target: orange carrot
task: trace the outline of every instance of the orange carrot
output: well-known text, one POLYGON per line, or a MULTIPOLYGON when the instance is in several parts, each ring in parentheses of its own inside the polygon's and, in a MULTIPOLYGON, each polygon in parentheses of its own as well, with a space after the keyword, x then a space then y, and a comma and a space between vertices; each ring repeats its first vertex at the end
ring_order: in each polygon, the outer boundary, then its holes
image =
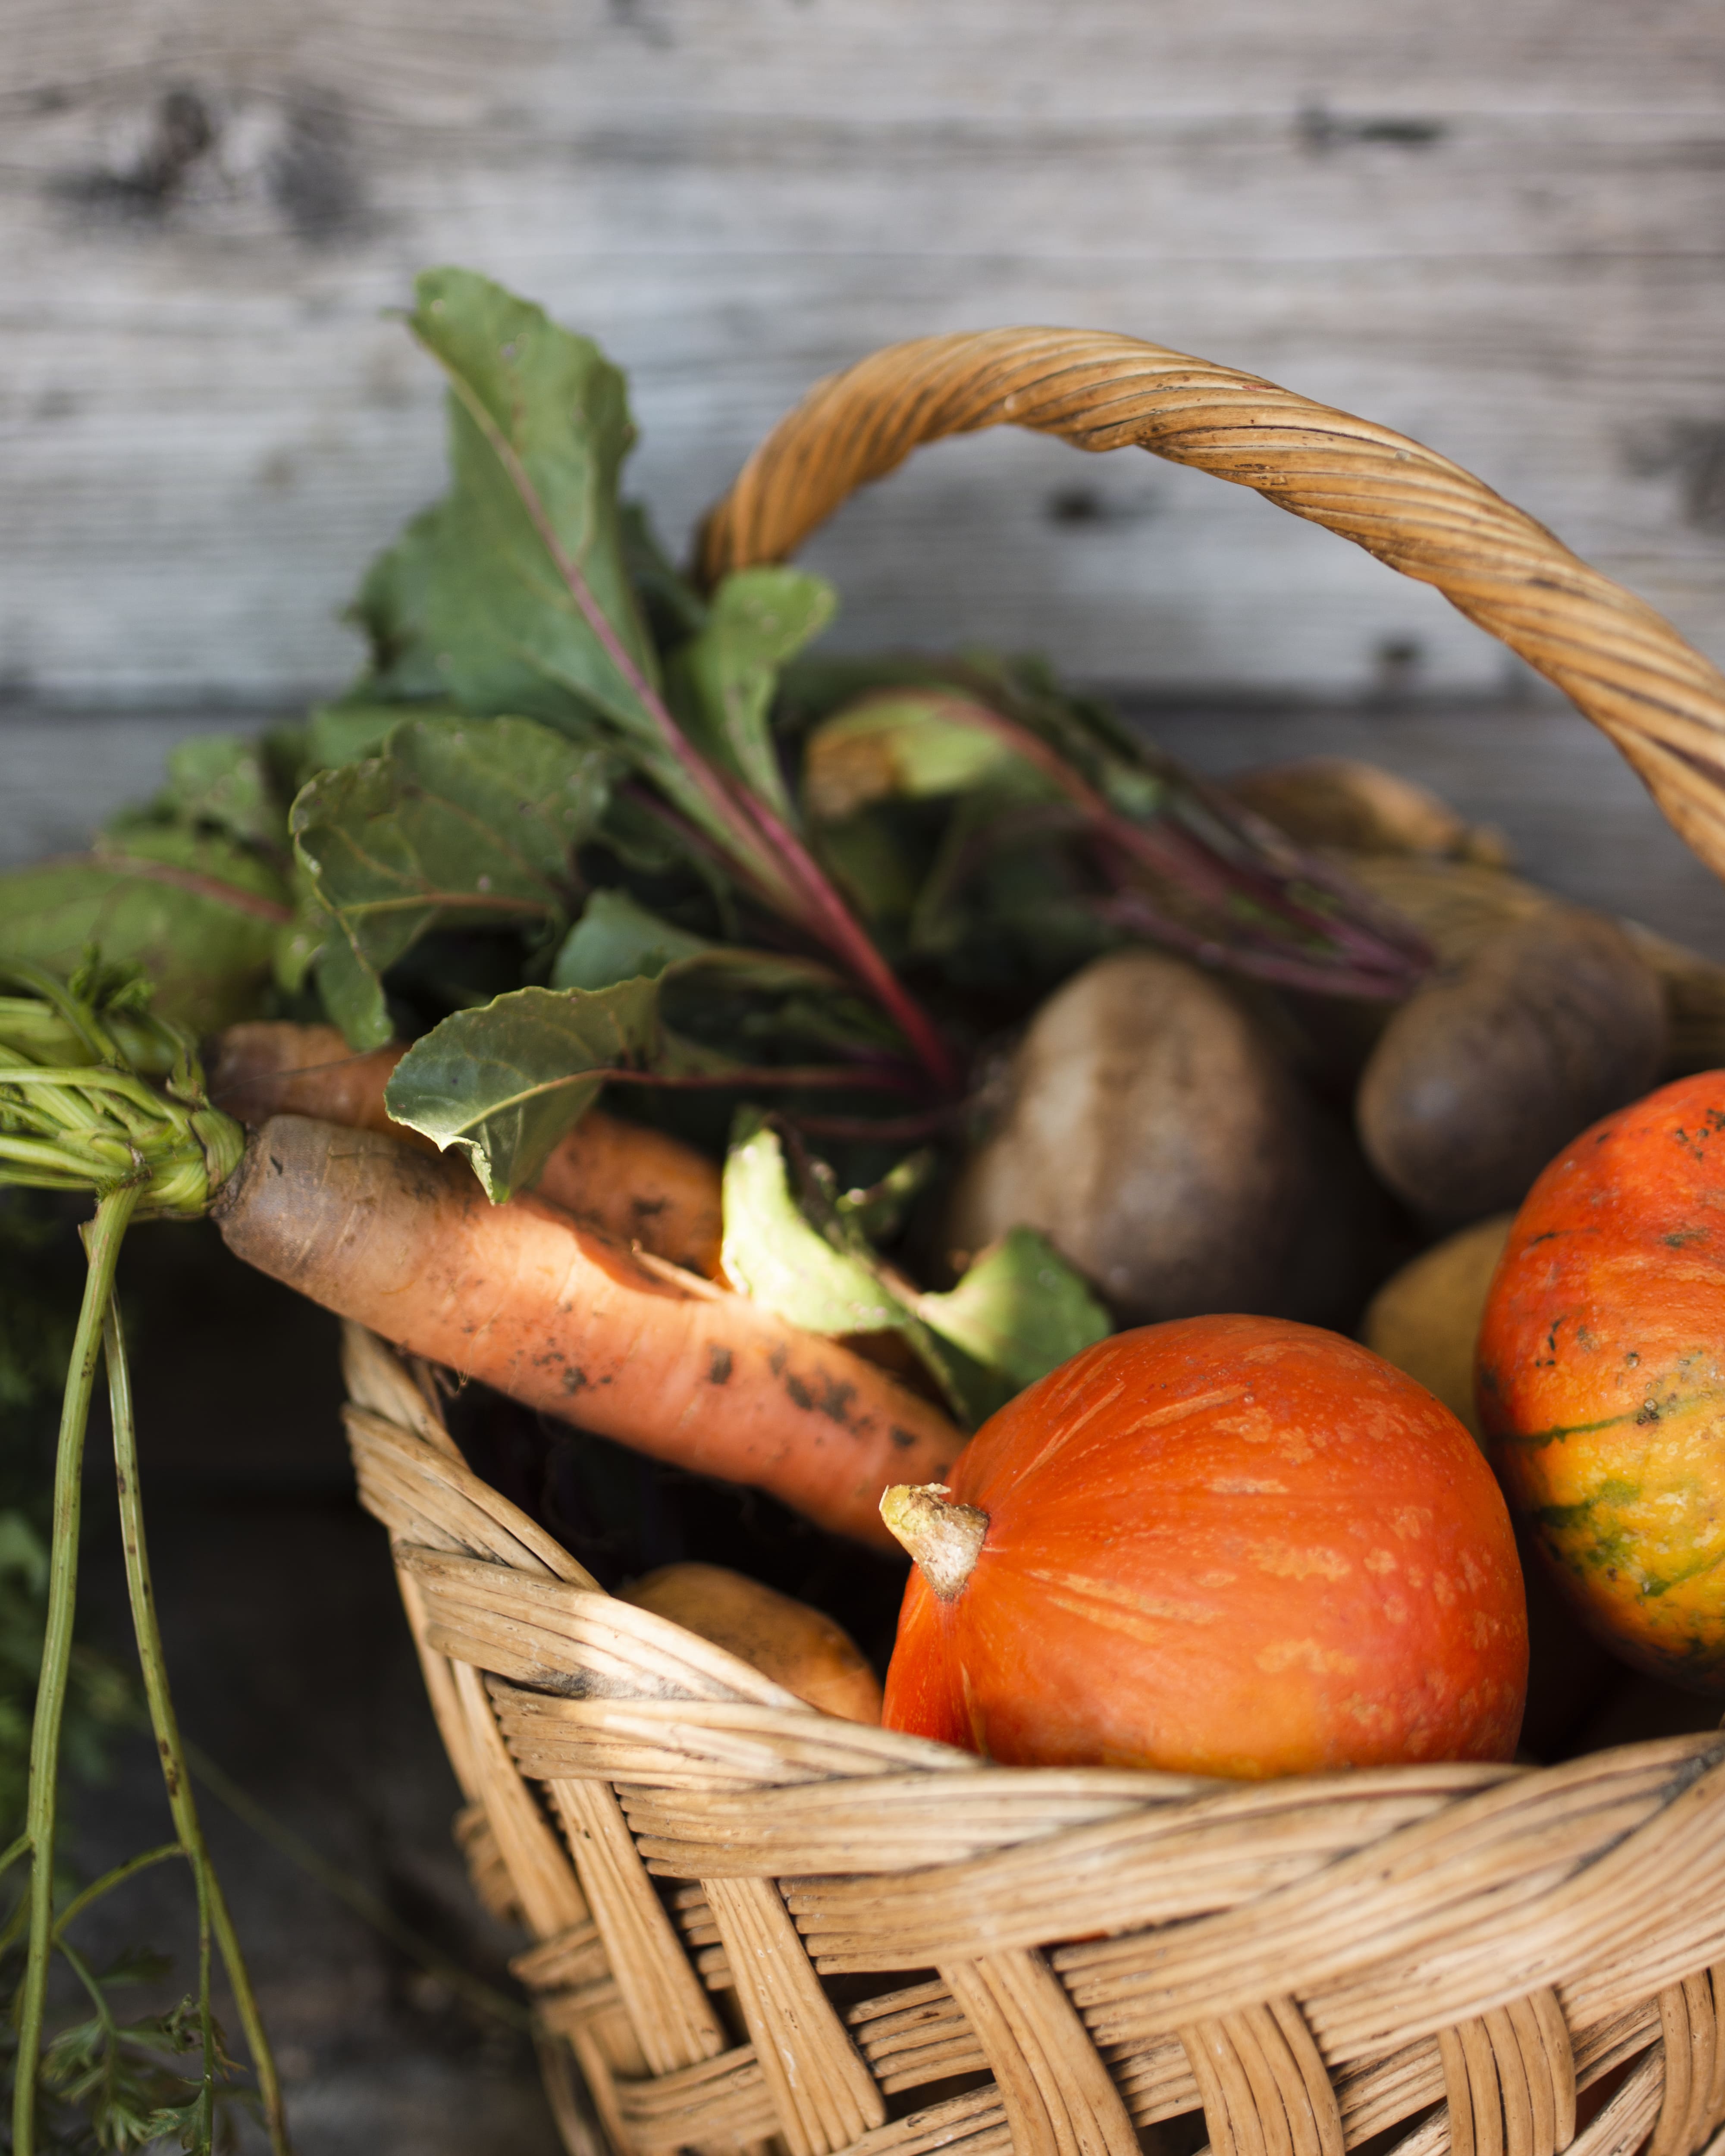
POLYGON ((701 1473, 763 1488, 823 1526, 886 1549, 894 1546, 876 1511, 882 1491, 896 1481, 941 1481, 965 1440, 940 1410, 833 1342, 800 1331, 756 1303, 632 1253, 530 1196, 494 1208, 465 1164, 426 1156, 385 1137, 286 1115, 257 1132, 213 1209, 227 1245, 249 1263, 411 1352, 488 1383, 528 1405, 701 1473))
POLYGON ((377 1130, 435 1151, 431 1141, 392 1122, 384 1106, 384 1088, 405 1047, 396 1042, 367 1053, 354 1053, 336 1026, 257 1020, 231 1025, 205 1045, 204 1060, 211 1101, 252 1128, 278 1113, 307 1115, 352 1127, 377 1130))
MULTIPOLYGON (((552 1152, 533 1186, 534 1194, 610 1235, 711 1278, 719 1276, 722 1221, 720 1171, 703 1153, 671 1137, 591 1109, 552 1152)), ((218 1038, 207 1060, 212 1100, 253 1128, 277 1114, 299 1115, 385 1134, 434 1152, 434 1142, 390 1119, 384 1102, 384 1086, 406 1048, 398 1042, 356 1055, 335 1027, 264 1021, 233 1025, 218 1038)))

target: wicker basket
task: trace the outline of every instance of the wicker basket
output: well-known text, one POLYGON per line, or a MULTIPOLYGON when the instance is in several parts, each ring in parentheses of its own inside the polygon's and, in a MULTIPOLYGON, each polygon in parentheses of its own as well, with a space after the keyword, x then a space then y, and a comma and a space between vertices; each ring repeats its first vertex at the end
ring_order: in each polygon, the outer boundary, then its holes
MULTIPOLYGON (((535 1997, 548 2088, 569 2148, 629 2156, 774 2147, 794 2155, 1137 2156, 1142 2129, 1201 2111, 1214 2156, 1334 2156, 1381 2135, 1399 2156, 1626 2156, 1651 2133, 1651 2156, 1689 2156, 1725 2120, 1725 1736, 1691 1736, 1596 1754, 1550 1770, 1447 1765, 1228 1786, 1139 1772, 1002 1769, 931 1743, 829 1719, 670 1622, 610 1598, 558 1545, 464 1466, 424 1384, 378 1341, 347 1328, 348 1424, 363 1503, 386 1525, 433 1704, 468 1804, 457 1825, 480 1895, 521 1918, 537 1942, 515 1965, 535 1997)), ((1014 331, 932 339, 886 351, 819 388, 757 452, 703 535, 709 572, 783 556, 848 494, 929 439, 1009 421, 1098 449, 1134 443, 1245 484, 1429 583, 1555 681, 1618 742, 1694 850, 1725 871, 1725 680, 1653 613, 1461 470, 1410 442, 1249 377, 1127 340, 1056 331, 1014 331)))

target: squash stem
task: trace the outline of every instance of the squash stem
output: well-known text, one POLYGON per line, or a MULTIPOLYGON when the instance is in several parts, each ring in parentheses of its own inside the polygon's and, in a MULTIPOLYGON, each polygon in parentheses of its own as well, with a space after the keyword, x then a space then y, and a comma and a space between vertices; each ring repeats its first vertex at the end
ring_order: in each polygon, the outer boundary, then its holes
POLYGON ((883 1522, 917 1564, 932 1590, 942 1602, 956 1601, 968 1583, 984 1543, 989 1523, 988 1514, 977 1507, 952 1502, 947 1485, 934 1484, 925 1486, 896 1486, 886 1491, 879 1507, 883 1522))

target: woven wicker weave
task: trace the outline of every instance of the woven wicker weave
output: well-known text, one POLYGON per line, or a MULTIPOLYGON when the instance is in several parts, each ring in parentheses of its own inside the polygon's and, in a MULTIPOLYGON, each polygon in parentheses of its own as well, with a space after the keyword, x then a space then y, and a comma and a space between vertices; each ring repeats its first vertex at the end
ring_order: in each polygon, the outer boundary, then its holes
MULTIPOLYGON (((364 1504, 386 1525, 433 1705, 468 1805, 457 1825, 479 1892, 536 1937, 515 1968, 536 1999, 547 2086, 569 2148, 871 2156, 1137 2156, 1142 2128, 1201 2112, 1214 2156, 1335 2156, 1382 2134, 1398 2156, 1690 2156, 1725 2121, 1725 1736, 1685 1737, 1592 1756, 1550 1770, 1447 1765, 1238 1786, 1132 1772, 1001 1769, 936 1744, 827 1718, 669 1621, 611 1598, 541 1529, 464 1466, 424 1385, 371 1335, 347 1328, 348 1427, 364 1504)), ((1011 420, 1098 449, 1134 441, 1250 485, 1439 588, 1561 685, 1620 744, 1697 851, 1725 870, 1725 680, 1658 619, 1466 475, 1415 444, 1245 377, 1118 338, 1031 330, 929 340, 885 352, 819 388, 757 454, 705 534, 710 571, 784 554, 850 490, 937 435, 1011 420)))

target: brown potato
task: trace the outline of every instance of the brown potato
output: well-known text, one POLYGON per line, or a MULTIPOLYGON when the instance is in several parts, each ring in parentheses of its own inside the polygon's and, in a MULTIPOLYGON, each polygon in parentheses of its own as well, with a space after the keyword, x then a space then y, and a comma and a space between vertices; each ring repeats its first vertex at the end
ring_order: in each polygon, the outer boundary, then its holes
POLYGON ((621 1590, 621 1599, 670 1620, 735 1655, 812 1707, 850 1722, 879 1724, 882 1704, 882 1687, 866 1661, 842 1628, 822 1613, 739 1573, 707 1563, 684 1563, 657 1569, 621 1590))
POLYGON ((1360 1333, 1364 1344, 1425 1387, 1457 1416, 1482 1444, 1474 1396, 1474 1363, 1476 1342, 1489 1286, 1515 1216, 1504 1212, 1462 1229, 1404 1265, 1378 1292, 1366 1311, 1360 1333))
POLYGON ((1230 776, 1224 783, 1232 796, 1303 846, 1346 849, 1372 855, 1414 854, 1472 860, 1500 866, 1507 858, 1507 843, 1497 831, 1470 827, 1444 800, 1424 788, 1369 762, 1341 757, 1314 757, 1252 769, 1230 776))
POLYGON ((1040 1008, 1006 1071, 1003 1115, 959 1173, 947 1220, 950 1247, 973 1253, 1020 1223, 1040 1229, 1091 1281, 1122 1322, 1141 1322, 1214 1312, 1273 1310, 1312 1180, 1310 1114, 1283 1051, 1266 1027, 1224 985, 1187 963, 1145 948, 1116 952, 1086 966, 1040 1008))
MULTIPOLYGON (((1556 896, 1500 870, 1428 854, 1373 852, 1332 848, 1326 850, 1352 881, 1419 931, 1440 968, 1454 968, 1470 959, 1486 941, 1519 921, 1562 907, 1556 896)), ((1367 1060, 1397 1006, 1384 1002, 1304 994, 1287 997, 1308 1045, 1308 1065, 1322 1085, 1355 1090, 1367 1060)))
POLYGON ((1620 928, 1604 917, 1557 907, 1506 927, 1458 964, 1443 968, 1394 1014, 1367 1062, 1356 1110, 1362 1143, 1376 1171, 1397 1194, 1430 1215, 1462 1221, 1517 1204, 1548 1159, 1591 1122, 1646 1091, 1656 1079, 1666 1044, 1665 1007, 1659 981, 1620 928))
MULTIPOLYGON (((1353 880, 1417 927, 1444 966, 1462 963, 1504 927, 1538 914, 1573 910, 1553 894, 1514 876, 1467 862, 1420 856, 1337 853, 1336 857, 1353 880)), ((1668 1079, 1725 1065, 1725 968, 1628 918, 1618 923, 1660 982, 1666 1007, 1667 1040, 1660 1077, 1668 1079)), ((1375 1007, 1337 1005, 1368 1014, 1375 1007)))
POLYGON ((1474 863, 1415 856, 1338 852, 1335 857, 1353 880, 1415 926, 1443 967, 1461 964, 1496 935, 1524 920, 1567 908, 1555 895, 1504 871, 1474 863))

